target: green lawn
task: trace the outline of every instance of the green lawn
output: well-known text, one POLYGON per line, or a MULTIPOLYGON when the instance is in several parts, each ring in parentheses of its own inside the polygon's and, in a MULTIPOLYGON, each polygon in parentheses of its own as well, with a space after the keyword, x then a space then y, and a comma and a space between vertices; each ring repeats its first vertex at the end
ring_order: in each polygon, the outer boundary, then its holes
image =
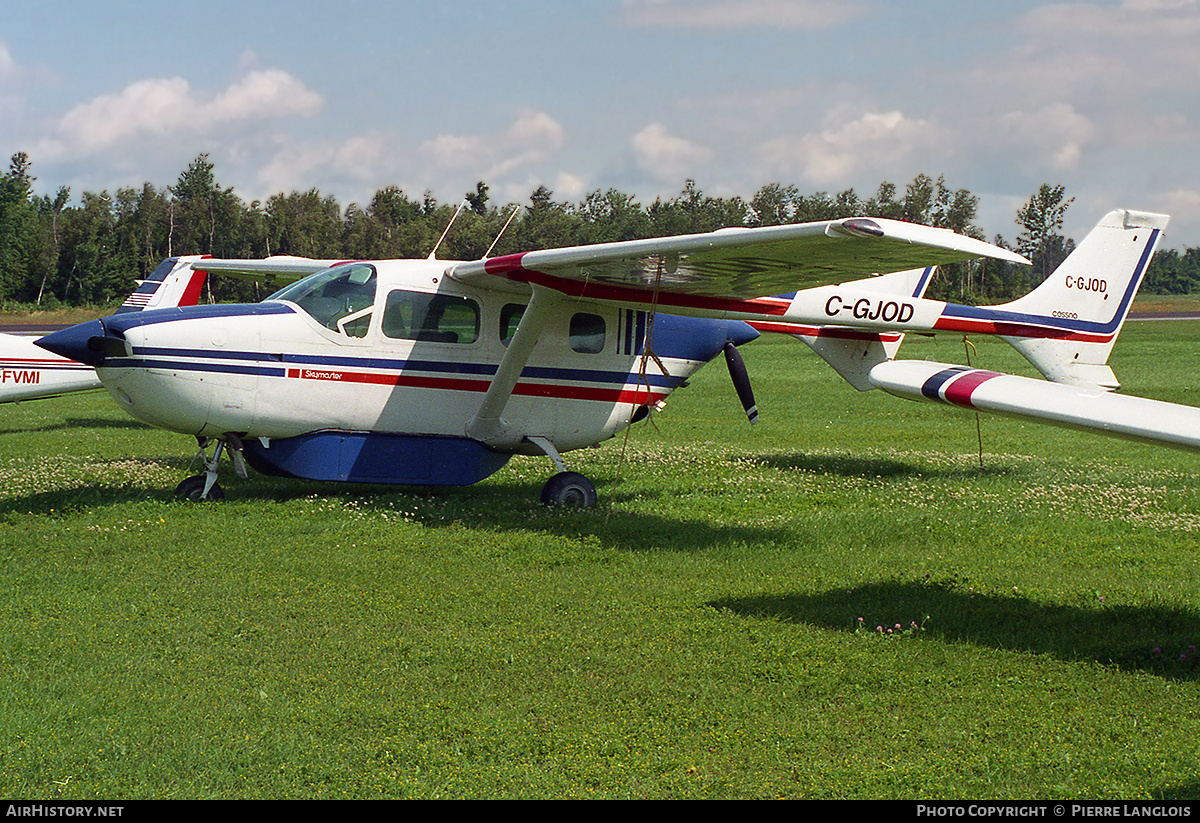
MULTIPOLYGON (((1195 455, 995 418, 981 420, 983 462, 973 415, 851 389, 801 344, 776 339, 744 349, 763 417, 747 426, 722 365, 715 362, 632 435, 567 458, 596 480, 602 507, 590 512, 544 510, 536 501, 550 461, 522 457, 476 488, 428 491, 225 478, 223 503, 178 504, 169 492, 189 471, 193 442, 127 421, 103 392, 2 407, 0 436, 0 796, 40 798, 346 797, 965 798, 1200 798, 1200 671, 1192 645, 1200 639, 1200 473, 1195 455)), ((1200 406, 1200 323, 1129 323, 1110 362, 1129 392, 1200 406)), ((962 339, 910 338, 901 356, 964 362, 962 339)), ((976 339, 972 364, 1032 374, 1003 343, 976 339)))

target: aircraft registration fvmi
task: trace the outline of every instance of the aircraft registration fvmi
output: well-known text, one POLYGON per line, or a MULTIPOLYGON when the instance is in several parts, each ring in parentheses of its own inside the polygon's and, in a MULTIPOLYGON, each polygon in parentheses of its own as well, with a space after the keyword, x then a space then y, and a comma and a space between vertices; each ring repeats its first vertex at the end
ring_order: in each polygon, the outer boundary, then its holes
POLYGON ((264 473, 320 480, 427 485, 466 485, 492 475, 514 454, 546 454, 559 469, 541 492, 544 503, 594 505, 596 492, 588 478, 568 470, 561 453, 602 442, 647 414, 699 368, 723 352, 751 421, 758 414, 737 348, 764 333, 785 333, 805 342, 855 388, 985 410, 1200 451, 1200 409, 1119 395, 1108 357, 1168 219, 1163 215, 1120 210, 1109 213, 1046 282, 1015 302, 981 309, 924 298, 934 266, 979 257, 1027 263, 1010 251, 950 231, 883 219, 858 218, 544 250, 471 261, 415 260, 339 261, 281 258, 196 261, 204 270, 288 284, 261 303, 170 308, 115 315, 48 335, 39 346, 92 367, 124 411, 148 424, 216 443, 203 473, 182 481, 176 493, 195 500, 220 496, 217 469, 222 451, 264 473), (994 334, 1013 344, 1048 380, 1037 380, 947 364, 895 360, 904 332, 994 334))

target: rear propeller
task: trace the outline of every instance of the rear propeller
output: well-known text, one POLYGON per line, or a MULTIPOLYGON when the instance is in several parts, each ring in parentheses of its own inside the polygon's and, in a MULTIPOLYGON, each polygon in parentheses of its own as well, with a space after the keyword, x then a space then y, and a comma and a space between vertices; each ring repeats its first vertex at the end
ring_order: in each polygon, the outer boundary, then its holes
POLYGON ((729 341, 725 344, 723 349, 727 366, 736 391, 751 425, 758 421, 758 411, 746 368, 741 355, 733 342, 729 341))

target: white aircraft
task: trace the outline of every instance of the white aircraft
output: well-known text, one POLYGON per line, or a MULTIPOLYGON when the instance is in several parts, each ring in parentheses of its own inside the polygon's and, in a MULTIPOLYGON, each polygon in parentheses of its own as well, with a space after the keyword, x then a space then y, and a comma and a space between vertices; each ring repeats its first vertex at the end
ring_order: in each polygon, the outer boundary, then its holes
MULTIPOLYGON (((67 393, 100 388, 102 384, 92 366, 48 352, 36 344, 37 335, 0 334, 0 403, 55 396, 67 393)), ((117 315, 162 307, 196 305, 207 274, 193 266, 202 256, 184 256, 165 259, 144 279, 117 310, 117 315)))
POLYGON ((757 413, 736 348, 764 331, 791 334, 806 342, 854 387, 966 406, 1200 450, 1200 410, 1117 395, 1108 356, 1168 218, 1160 215, 1116 210, 1104 218, 1055 273, 1029 295, 1006 305, 982 309, 923 298, 933 265, 982 256, 1027 263, 1009 251, 944 230, 880 219, 858 218, 538 251, 467 262, 424 260, 350 261, 204 260, 205 270, 287 280, 307 275, 257 304, 202 306, 119 315, 51 334, 38 345, 93 366, 114 398, 132 416, 157 427, 197 436, 207 470, 182 482, 175 493, 190 500, 220 497, 216 467, 225 449, 242 475, 244 461, 263 473, 311 479, 422 485, 466 485, 490 476, 515 453, 547 455, 559 469, 541 492, 544 503, 593 505, 596 495, 590 480, 567 469, 560 453, 599 443, 643 417, 705 363, 724 352, 751 421, 757 413), (894 360, 904 332, 999 334, 1037 366, 1050 382, 941 364, 894 360))

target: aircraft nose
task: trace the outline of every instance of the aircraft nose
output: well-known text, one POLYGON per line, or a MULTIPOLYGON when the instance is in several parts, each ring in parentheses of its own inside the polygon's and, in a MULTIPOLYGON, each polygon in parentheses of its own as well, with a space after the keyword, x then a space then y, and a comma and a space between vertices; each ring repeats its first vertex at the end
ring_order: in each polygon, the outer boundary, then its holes
POLYGON ((94 320, 51 333, 35 341, 38 346, 61 356, 84 363, 93 367, 100 366, 107 355, 116 353, 113 344, 119 344, 121 356, 125 354, 124 341, 118 338, 109 336, 102 320, 94 320))

